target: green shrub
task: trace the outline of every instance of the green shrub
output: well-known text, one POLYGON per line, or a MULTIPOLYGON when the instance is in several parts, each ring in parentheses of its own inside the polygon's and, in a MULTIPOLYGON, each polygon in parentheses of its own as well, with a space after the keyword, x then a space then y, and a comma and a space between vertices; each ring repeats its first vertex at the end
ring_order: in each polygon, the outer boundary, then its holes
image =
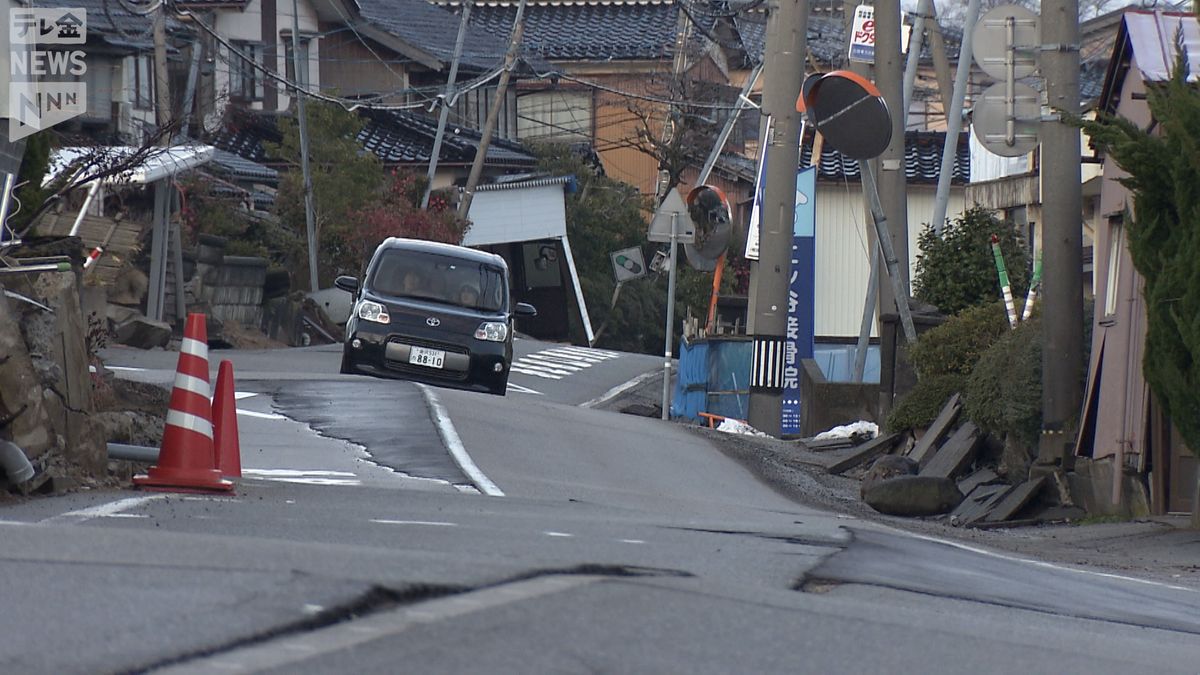
POLYGON ((1042 351, 1041 318, 1035 314, 1031 319, 1018 325, 1017 329, 1006 333, 983 354, 967 381, 965 395, 964 414, 983 430, 999 438, 1009 435, 1017 440, 1031 445, 1037 442, 1042 422, 1042 351))
POLYGON ((990 240, 993 235, 999 237, 1013 296, 1018 303, 1028 289, 1029 263, 1023 240, 1012 225, 996 218, 990 211, 977 207, 967 211, 959 218, 946 224, 940 237, 928 225, 919 236, 920 254, 918 254, 913 287, 916 298, 935 305, 944 313, 954 315, 966 308, 996 301, 1001 298, 999 282, 990 240))
POLYGON ((928 426, 936 417, 947 400, 955 393, 963 391, 966 383, 966 376, 954 373, 944 373, 922 379, 890 412, 885 422, 886 429, 890 432, 897 433, 928 426))
POLYGON ((964 378, 970 375, 980 357, 998 338, 1010 329, 1003 304, 999 302, 967 309, 938 326, 922 334, 916 343, 906 349, 907 360, 912 365, 920 380, 939 375, 956 374, 964 378))

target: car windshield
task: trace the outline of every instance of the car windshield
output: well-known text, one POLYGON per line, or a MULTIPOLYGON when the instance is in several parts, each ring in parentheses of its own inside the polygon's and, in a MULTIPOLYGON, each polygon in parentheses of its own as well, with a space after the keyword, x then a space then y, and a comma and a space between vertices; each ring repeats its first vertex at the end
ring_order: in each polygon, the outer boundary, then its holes
POLYGON ((504 275, 500 268, 450 256, 394 249, 385 251, 372 273, 368 283, 375 292, 398 297, 407 297, 487 311, 498 311, 503 308, 506 291, 504 275))

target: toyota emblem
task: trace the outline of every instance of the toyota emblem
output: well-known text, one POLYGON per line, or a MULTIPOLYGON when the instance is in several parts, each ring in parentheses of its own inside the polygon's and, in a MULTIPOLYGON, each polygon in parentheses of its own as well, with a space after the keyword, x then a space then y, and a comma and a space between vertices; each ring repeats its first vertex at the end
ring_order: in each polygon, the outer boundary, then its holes
POLYGON ((427 325, 431 327, 435 327, 439 326, 441 322, 438 318, 434 317, 430 317, 426 319, 427 325))

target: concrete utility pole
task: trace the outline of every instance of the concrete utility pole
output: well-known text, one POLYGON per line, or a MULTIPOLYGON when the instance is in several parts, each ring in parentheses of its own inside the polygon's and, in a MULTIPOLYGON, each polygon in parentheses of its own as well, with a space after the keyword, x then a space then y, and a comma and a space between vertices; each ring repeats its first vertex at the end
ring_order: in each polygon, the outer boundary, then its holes
POLYGON ((160 131, 160 145, 169 146, 170 142, 170 136, 161 133, 172 120, 172 111, 166 49, 166 18, 168 9, 166 2, 162 0, 154 14, 153 24, 154 64, 154 75, 156 104, 155 108, 157 125, 160 131))
POLYGON ((422 197, 421 209, 427 209, 435 177, 445 130, 456 87, 457 74, 472 5, 472 0, 464 0, 462 12, 446 86, 440 105, 439 118, 427 173, 427 184, 422 197))
POLYGON ((505 56, 504 65, 497 87, 496 95, 485 122, 480 141, 458 209, 458 216, 464 219, 468 217, 474 190, 480 178, 487 152, 500 110, 504 107, 506 93, 511 72, 518 56, 523 33, 523 16, 527 0, 520 0, 517 10, 510 44, 505 56))
MULTIPOLYGON (((910 263, 907 212, 907 196, 905 166, 905 131, 907 119, 907 100, 903 93, 904 66, 901 53, 901 24, 899 0, 876 0, 874 13, 876 41, 875 48, 875 81, 891 114, 892 133, 890 143, 879 159, 878 187, 881 206, 888 222, 892 246, 905 294, 909 293, 910 263)), ((896 312, 896 300, 892 284, 880 284, 880 307, 889 312, 896 312)))
MULTIPOLYGON (((1043 122, 1041 130, 1042 147, 1040 171, 1044 198, 1042 238, 1043 264, 1043 422, 1037 464, 1056 464, 1066 459, 1069 445, 1074 442, 1082 397, 1083 357, 1083 324, 1080 135, 1078 129, 1056 120, 1043 122)), ((1042 4, 1042 71, 1046 84, 1048 103, 1052 113, 1078 114, 1080 106, 1078 0, 1045 0, 1042 4)))
POLYGON ((294 90, 296 101, 301 151, 301 157, 308 251, 310 288, 313 293, 319 290, 318 269, 318 240, 315 221, 314 197, 309 162, 309 143, 304 95, 301 91, 306 89, 307 64, 302 62, 299 41, 298 0, 293 0, 292 33, 291 37, 292 45, 293 69, 295 75, 294 90))
POLYGON ((799 158, 800 114, 795 110, 803 79, 809 5, 807 0, 775 0, 770 6, 767 28, 763 112, 773 117, 773 134, 768 138, 760 240, 760 259, 753 271, 754 309, 748 318, 749 330, 754 337, 751 379, 749 423, 757 429, 774 436, 781 434, 784 335, 786 328, 796 185, 799 158))

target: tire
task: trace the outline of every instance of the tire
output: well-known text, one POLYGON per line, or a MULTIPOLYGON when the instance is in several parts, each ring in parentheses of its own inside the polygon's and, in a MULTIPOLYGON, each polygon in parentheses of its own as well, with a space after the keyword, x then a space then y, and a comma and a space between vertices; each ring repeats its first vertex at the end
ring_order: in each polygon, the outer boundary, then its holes
POLYGON ((351 357, 348 348, 344 348, 343 355, 340 366, 340 374, 356 374, 357 370, 351 357))

